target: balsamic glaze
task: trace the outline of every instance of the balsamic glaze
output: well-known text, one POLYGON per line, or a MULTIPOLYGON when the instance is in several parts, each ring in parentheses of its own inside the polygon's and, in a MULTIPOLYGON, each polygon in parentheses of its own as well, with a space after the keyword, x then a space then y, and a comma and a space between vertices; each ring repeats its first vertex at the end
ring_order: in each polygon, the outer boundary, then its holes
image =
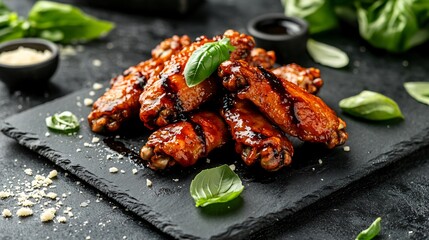
POLYGON ((268 34, 275 35, 297 35, 299 32, 301 28, 298 24, 284 19, 271 19, 269 20, 263 21, 257 24, 256 24, 255 28, 261 32, 268 34))

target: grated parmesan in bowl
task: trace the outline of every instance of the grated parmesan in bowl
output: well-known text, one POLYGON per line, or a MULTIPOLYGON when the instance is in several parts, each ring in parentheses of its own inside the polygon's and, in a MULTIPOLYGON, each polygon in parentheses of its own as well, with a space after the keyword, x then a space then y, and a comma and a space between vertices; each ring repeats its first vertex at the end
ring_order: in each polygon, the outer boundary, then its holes
POLYGON ((34 49, 21 46, 17 48, 17 49, 0 53, 0 64, 15 66, 19 66, 35 64, 46 61, 48 59, 52 56, 52 52, 48 50, 39 51, 35 49, 34 49))
POLYGON ((57 70, 59 59, 59 51, 57 45, 47 40, 35 38, 23 38, 25 39, 12 40, 0 44, 0 80, 4 82, 10 89, 28 89, 33 91, 44 89, 49 80, 57 70))

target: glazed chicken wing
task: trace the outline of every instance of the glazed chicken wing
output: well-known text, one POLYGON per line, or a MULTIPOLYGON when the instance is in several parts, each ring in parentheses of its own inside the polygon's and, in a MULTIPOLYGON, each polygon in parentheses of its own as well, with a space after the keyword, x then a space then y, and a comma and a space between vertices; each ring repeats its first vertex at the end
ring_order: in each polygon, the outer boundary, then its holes
MULTIPOLYGON (((189 46, 184 48, 167 62, 164 69, 156 80, 146 86, 144 91, 140 97, 140 102, 141 106, 140 113, 140 118, 147 128, 154 129, 179 120, 183 118, 183 114, 196 109, 211 97, 216 94, 217 86, 216 79, 212 76, 194 87, 187 87, 183 72, 187 62, 193 52, 206 43, 221 40, 220 36, 210 39, 203 36, 189 46)), ((231 54, 230 59, 250 59, 250 52, 254 45, 254 41, 252 37, 230 30, 224 33, 223 37, 229 37, 231 45, 236 48, 231 54)))
POLYGON ((225 61, 219 68, 218 74, 223 80, 223 84, 225 88, 232 92, 237 92, 237 96, 242 99, 248 99, 256 105, 261 112, 286 133, 299 138, 304 141, 325 143, 330 149, 345 142, 348 136, 345 130, 346 125, 344 121, 337 117, 334 111, 327 106, 321 99, 314 95, 310 94, 296 85, 287 81, 283 81, 275 76, 273 73, 261 67, 253 67, 243 61, 225 61))
MULTIPOLYGON (((297 64, 294 63, 282 66, 271 71, 281 80, 286 80, 297 85, 308 92, 312 94, 317 94, 317 93, 323 85, 323 81, 320 75, 320 70, 315 68, 304 68, 297 64)), ((268 68, 261 65, 266 69, 268 68)))
POLYGON ((249 101, 240 99, 232 95, 229 95, 224 98, 224 105, 222 111, 222 115, 228 125, 235 144, 235 149, 247 166, 259 163, 263 169, 270 171, 275 171, 291 163, 293 152, 293 146, 282 131, 273 126, 249 101))
POLYGON ((198 159, 205 157, 214 149, 223 145, 228 140, 227 129, 223 120, 217 114, 210 112, 200 112, 191 116, 189 120, 175 123, 169 125, 161 128, 154 132, 140 151, 141 158, 149 163, 149 167, 153 169, 164 169, 177 163, 185 167, 194 165, 198 159))
POLYGON ((139 101, 139 97, 143 90, 143 86, 151 79, 158 75, 164 67, 164 62, 170 58, 175 53, 179 51, 182 47, 190 44, 190 39, 186 36, 179 37, 175 36, 160 43, 152 52, 152 58, 128 69, 121 75, 113 79, 111 88, 102 95, 94 104, 91 112, 88 117, 88 121, 93 132, 112 131, 116 131, 124 121, 134 116, 138 115, 138 111, 140 107, 139 101))

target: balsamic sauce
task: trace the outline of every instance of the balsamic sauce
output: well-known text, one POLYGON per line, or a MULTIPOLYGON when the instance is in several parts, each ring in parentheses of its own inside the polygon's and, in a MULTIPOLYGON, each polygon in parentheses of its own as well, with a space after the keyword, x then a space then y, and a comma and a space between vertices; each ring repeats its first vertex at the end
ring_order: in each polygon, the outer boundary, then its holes
POLYGON ((261 32, 268 34, 275 35, 298 35, 296 34, 300 32, 300 26, 296 23, 282 19, 269 19, 256 24, 255 28, 261 32))

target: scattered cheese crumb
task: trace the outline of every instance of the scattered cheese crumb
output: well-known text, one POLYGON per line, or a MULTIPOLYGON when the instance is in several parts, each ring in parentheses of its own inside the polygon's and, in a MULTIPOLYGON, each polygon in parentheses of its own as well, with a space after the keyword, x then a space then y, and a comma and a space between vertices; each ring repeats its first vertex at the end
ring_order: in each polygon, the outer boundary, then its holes
POLYGON ((49 131, 48 133, 47 131, 45 134, 46 137, 49 137, 50 135, 49 131))
POLYGON ((76 152, 81 152, 81 150, 82 149, 78 148, 77 147, 76 152))
POLYGON ((50 193, 46 194, 46 198, 47 197, 51 199, 56 199, 57 195, 57 194, 53 192, 48 192, 50 193))
POLYGON ((84 239, 89 240, 92 238, 89 236, 88 236, 84 239))
POLYGON ((119 171, 118 168, 114 167, 110 167, 112 168, 109 168, 109 172, 112 173, 117 173, 119 171))
POLYGON ((125 172, 125 170, 120 170, 120 171, 123 175, 125 172))
POLYGON ((16 215, 17 213, 17 216, 21 217, 25 217, 33 215, 33 213, 32 209, 31 209, 27 207, 23 207, 23 208, 18 209, 16 215))
POLYGON ((87 106, 92 106, 93 102, 94 101, 90 98, 85 98, 84 101, 84 105, 87 106))
POLYGON ((318 160, 319 164, 323 164, 323 163, 322 159, 320 159, 318 160))
POLYGON ((152 187, 153 184, 151 180, 147 179, 146 178, 146 183, 147 187, 152 187))
POLYGON ((88 202, 82 202, 80 205, 80 207, 87 207, 88 206, 88 202))
POLYGON ((11 211, 8 209, 4 209, 2 212, 2 216, 5 218, 11 217, 12 215, 11 211))
POLYGON ((50 172, 47 177, 47 178, 51 179, 57 177, 58 173, 57 170, 54 170, 50 171, 50 172))
POLYGON ((66 217, 62 216, 58 216, 60 217, 57 217, 57 221, 60 223, 66 223, 67 221, 66 217))
POLYGON ((25 174, 29 175, 30 177, 32 174, 32 169, 28 168, 24 170, 25 174))
POLYGON ((89 94, 89 96, 94 96, 95 94, 95 92, 94 91, 90 91, 89 94))
POLYGON ((139 171, 138 170, 134 168, 133 170, 132 168, 132 173, 135 174, 139 171))
POLYGON ((208 158, 206 160, 207 163, 210 163, 211 160, 208 158))
POLYGON ((92 139, 92 143, 98 143, 100 140, 101 139, 97 137, 93 137, 92 139))
POLYGON ((235 171, 236 167, 234 164, 231 164, 230 166, 229 164, 229 168, 233 171, 235 171))
POLYGON ((34 206, 35 203, 27 199, 22 202, 21 203, 23 207, 29 207, 34 206))
POLYGON ((10 192, 0 191, 0 199, 3 199, 7 198, 11 196, 11 193, 10 192))
POLYGON ((94 83, 92 87, 94 90, 99 90, 103 88, 103 85, 99 83, 94 83))
POLYGON ((102 63, 99 59, 95 59, 92 61, 92 65, 96 67, 99 67, 103 64, 102 63))
POLYGON ((171 179, 175 182, 178 182, 180 180, 178 179, 171 179))
POLYGON ((40 216, 40 220, 43 222, 45 222, 52 221, 55 217, 56 212, 55 208, 48 208, 50 209, 46 209, 40 216))
POLYGON ((345 152, 349 152, 350 150, 350 146, 344 146, 343 149, 345 152))

